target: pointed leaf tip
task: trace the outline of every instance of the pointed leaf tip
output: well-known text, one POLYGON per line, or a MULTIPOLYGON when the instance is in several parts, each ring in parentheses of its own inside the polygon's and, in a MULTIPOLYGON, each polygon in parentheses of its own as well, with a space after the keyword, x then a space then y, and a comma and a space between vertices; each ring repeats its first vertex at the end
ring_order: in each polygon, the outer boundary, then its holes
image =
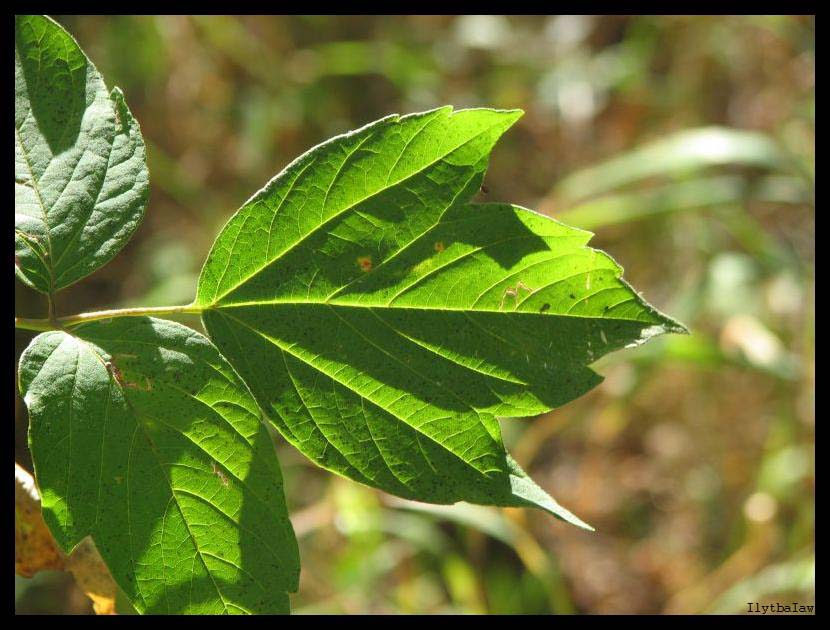
POLYGON ((319 145, 297 159, 240 209, 221 232, 201 272, 198 293, 207 332, 248 384, 264 411, 285 438, 322 467, 404 498, 435 503, 469 502, 488 505, 537 507, 585 529, 592 528, 562 507, 512 463, 503 445, 497 417, 528 417, 560 406, 593 388, 602 379, 588 367, 603 355, 671 329, 674 324, 639 297, 621 277, 622 269, 605 253, 586 247, 591 235, 524 208, 501 203, 469 204, 479 189, 491 150, 503 132, 523 113, 519 110, 441 109, 382 120, 319 145))

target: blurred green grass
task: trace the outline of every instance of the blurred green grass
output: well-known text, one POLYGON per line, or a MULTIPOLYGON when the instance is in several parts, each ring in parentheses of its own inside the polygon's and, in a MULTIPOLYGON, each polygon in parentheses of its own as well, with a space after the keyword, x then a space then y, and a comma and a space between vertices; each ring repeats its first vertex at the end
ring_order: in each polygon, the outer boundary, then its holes
MULTIPOLYGON (((55 16, 73 33, 111 85, 121 85, 147 141, 152 193, 145 222, 129 245, 111 264, 57 297, 62 314, 106 307, 190 302, 201 262, 228 216, 293 158, 324 139, 384 116, 443 105, 524 108, 526 115, 495 149, 482 198, 517 202, 596 233, 593 244, 611 253, 626 269, 626 276, 651 302, 687 323, 693 335, 658 339, 643 347, 610 355, 596 366, 607 380, 588 396, 529 422, 504 419, 505 443, 540 484, 599 530, 594 534, 578 531, 541 514, 468 506, 428 506, 398 500, 320 471, 276 436, 303 563, 300 592, 292 598, 297 613, 581 613, 746 612, 746 601, 814 603, 815 20, 811 17, 431 16, 55 16)), ((44 573, 33 580, 16 579, 16 612, 91 612, 70 579, 44 573)), ((17 315, 43 316, 44 300, 18 283, 15 292, 17 315)), ((25 406, 17 400, 15 420, 16 460, 28 467, 25 406)), ((17 356, 31 337, 17 332, 17 356)))

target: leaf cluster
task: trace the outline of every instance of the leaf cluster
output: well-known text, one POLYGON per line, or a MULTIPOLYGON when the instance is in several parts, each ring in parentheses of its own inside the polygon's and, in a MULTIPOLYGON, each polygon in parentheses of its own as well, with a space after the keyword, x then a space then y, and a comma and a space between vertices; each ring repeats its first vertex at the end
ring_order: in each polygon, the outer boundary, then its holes
MULTIPOLYGON (((533 416, 565 404, 599 384, 601 377, 589 366, 605 354, 684 327, 651 307, 622 278, 622 269, 609 256, 586 245, 592 235, 511 203, 473 204, 495 142, 522 116, 520 111, 441 108, 423 113, 388 117, 318 145, 296 159, 239 209, 219 234, 203 266, 192 311, 201 313, 207 338, 178 323, 127 311, 107 317, 85 317, 37 336, 19 359, 19 385, 31 417, 29 438, 45 521, 61 549, 68 552, 90 535, 115 580, 141 613, 288 613, 288 594, 298 589, 299 553, 286 507, 279 465, 265 421, 318 466, 403 498, 441 504, 463 501, 486 505, 538 508, 581 527, 590 528, 558 503, 520 468, 503 445, 499 419, 533 416)), ((99 73, 67 32, 48 17, 22 16, 15 25, 15 263, 17 278, 49 296, 106 264, 125 244, 144 216, 149 180, 140 130, 118 89, 108 92, 99 73)))

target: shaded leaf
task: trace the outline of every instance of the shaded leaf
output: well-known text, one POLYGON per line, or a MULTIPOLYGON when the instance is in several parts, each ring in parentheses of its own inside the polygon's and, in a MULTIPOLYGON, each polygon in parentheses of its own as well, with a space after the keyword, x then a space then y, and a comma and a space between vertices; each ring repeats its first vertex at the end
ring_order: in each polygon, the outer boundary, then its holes
POLYGON ((17 16, 15 25, 15 266, 18 279, 46 294, 70 285, 102 266, 117 254, 140 224, 148 196, 148 179, 144 145, 138 125, 118 88, 108 92, 102 78, 72 37, 53 20, 40 16, 17 16))
POLYGON ((199 613, 288 612, 288 592, 296 590, 299 570, 296 541, 285 508, 281 475, 273 445, 245 386, 206 338, 179 324, 148 318, 122 318, 82 325, 71 333, 56 331, 38 335, 20 358, 20 389, 30 413, 30 445, 42 498, 44 518, 62 549, 69 551, 90 534, 116 581, 140 612, 199 613))
POLYGON ((470 502, 490 505, 539 507, 580 526, 586 525, 554 501, 523 472, 503 447, 497 416, 528 416, 542 413, 584 394, 602 379, 587 366, 611 350, 638 344, 662 332, 681 332, 686 329, 646 304, 621 278, 621 268, 606 255, 585 246, 591 235, 512 204, 468 204, 481 184, 490 151, 501 134, 518 119, 520 112, 481 109, 456 111, 447 107, 404 117, 392 116, 320 145, 301 156, 244 205, 221 232, 202 270, 197 296, 210 337, 247 382, 263 409, 286 438, 320 466, 405 498, 436 503, 470 502))

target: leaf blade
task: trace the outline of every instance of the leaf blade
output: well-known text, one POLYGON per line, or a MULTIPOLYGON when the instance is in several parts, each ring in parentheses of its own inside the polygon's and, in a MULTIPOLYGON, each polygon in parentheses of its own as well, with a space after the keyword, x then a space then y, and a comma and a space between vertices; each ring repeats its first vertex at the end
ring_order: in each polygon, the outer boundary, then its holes
MULTIPOLYGON (((451 164, 454 159, 464 161, 466 151, 477 150, 475 159, 480 162, 501 134, 521 115, 521 111, 475 110, 452 111, 448 106, 427 112, 402 117, 390 116, 316 146, 293 162, 247 202, 228 223, 218 237, 203 268, 197 293, 197 304, 208 306, 223 300, 244 285, 252 285, 251 281, 293 252, 297 258, 305 253, 296 249, 322 227, 336 221, 348 212, 352 215, 377 203, 377 198, 387 192, 400 193, 399 183, 413 178, 439 175, 438 164, 451 164), (434 127, 440 141, 423 133, 428 126, 434 127), (265 243, 251 237, 264 230, 268 237, 265 243), (468 125, 458 125, 458 116, 471 119, 468 125), (227 278, 229 268, 238 276, 234 281, 227 278), (305 210, 310 204, 315 211, 306 214, 305 210), (236 252, 244 252, 243 256, 233 258, 236 252), (365 177, 362 187, 355 183, 365 177)), ((444 175, 457 179, 459 171, 470 180, 463 185, 472 191, 477 189, 484 170, 484 164, 462 164, 444 175)), ((460 192, 456 182, 448 182, 453 193, 450 204, 460 192)))
POLYGON ((40 16, 17 16, 15 24, 15 219, 16 275, 23 282, 41 292, 50 293, 70 285, 102 266, 120 251, 141 222, 149 193, 144 143, 138 125, 117 87, 109 94, 100 75, 72 37, 53 20, 40 16))
POLYGON ((322 467, 405 498, 437 503, 472 502, 492 505, 537 507, 579 526, 589 528, 530 480, 504 449, 497 416, 530 416, 558 407, 594 387, 602 379, 587 366, 604 354, 664 332, 683 332, 684 328, 646 303, 621 278, 622 269, 608 255, 585 246, 591 235, 515 205, 467 203, 480 185, 493 143, 517 118, 515 111, 442 109, 403 117, 389 117, 312 149, 288 167, 241 208, 217 240, 203 269, 198 293, 206 331, 252 389, 260 405, 287 440, 322 467), (432 150, 404 157, 416 141, 432 150), (373 143, 376 134, 379 144, 397 138, 394 150, 373 143), (341 157, 332 167, 321 168, 333 154, 341 157), (259 238, 259 253, 246 256, 259 238))
POLYGON ((62 332, 45 333, 36 338, 21 358, 21 390, 31 414, 30 442, 46 521, 61 547, 69 552, 87 534, 92 536, 118 583, 141 612, 288 612, 288 592, 296 590, 299 568, 296 541, 285 509, 281 476, 272 443, 259 419, 258 409, 243 383, 205 338, 179 324, 146 318, 122 318, 80 326, 72 335, 62 332))

